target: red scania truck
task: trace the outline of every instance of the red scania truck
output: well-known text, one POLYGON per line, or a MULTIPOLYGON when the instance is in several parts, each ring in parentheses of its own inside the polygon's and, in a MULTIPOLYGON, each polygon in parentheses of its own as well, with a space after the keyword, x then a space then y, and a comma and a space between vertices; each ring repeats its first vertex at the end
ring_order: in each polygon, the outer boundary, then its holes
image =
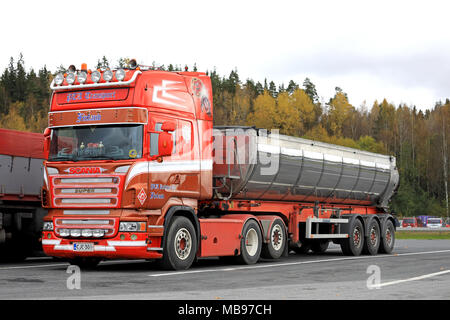
POLYGON ((200 72, 166 72, 132 63, 128 68, 88 71, 84 63, 79 71, 73 67, 65 74, 57 74, 51 86, 53 91, 48 127, 45 133, 45 149, 48 156, 45 167, 42 203, 49 213, 44 219, 42 246, 47 255, 66 259, 81 266, 94 266, 104 259, 159 259, 164 269, 188 269, 197 257, 231 257, 243 264, 256 263, 260 258, 277 259, 288 252, 325 251, 330 241, 340 245, 345 255, 388 253, 393 250, 395 238, 395 219, 387 210, 389 201, 398 186, 398 171, 393 157, 287 136, 248 127, 213 127, 213 103, 210 77, 200 72))

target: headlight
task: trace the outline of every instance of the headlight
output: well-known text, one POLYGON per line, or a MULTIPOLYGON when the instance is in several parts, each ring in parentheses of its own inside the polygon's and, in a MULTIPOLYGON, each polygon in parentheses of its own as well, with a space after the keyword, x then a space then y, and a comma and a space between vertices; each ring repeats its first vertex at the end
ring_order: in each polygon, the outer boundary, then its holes
POLYGON ((93 233, 92 229, 83 229, 81 233, 82 237, 92 237, 93 233))
POLYGON ((117 71, 116 69, 115 76, 118 81, 120 81, 124 80, 125 76, 125 70, 123 69, 118 69, 117 71))
POLYGON ((103 237, 105 233, 105 231, 101 229, 94 229, 93 232, 93 237, 103 237))
POLYGON ((146 231, 146 223, 144 222, 120 222, 119 229, 119 231, 124 232, 133 232, 146 231))
POLYGON ((56 85, 61 85, 63 83, 64 79, 64 75, 62 73, 58 73, 55 77, 54 80, 56 85))
POLYGON ((86 81, 87 77, 87 73, 83 71, 82 71, 78 73, 78 78, 77 76, 79 83, 84 84, 86 81))
POLYGON ((71 234, 70 233, 69 229, 60 229, 59 231, 59 235, 62 237, 67 237, 71 234))
POLYGON ((70 73, 66 76, 66 80, 69 85, 73 84, 75 81, 76 76, 75 75, 74 73, 70 73))
POLYGON ((108 82, 112 80, 113 76, 113 74, 111 70, 106 70, 103 74, 103 79, 108 82))
POLYGON ((81 235, 81 230, 79 229, 71 229, 70 232, 70 236, 73 237, 80 237, 81 235))
POLYGON ((100 80, 101 76, 100 72, 96 70, 97 71, 93 71, 91 74, 91 78, 94 83, 96 83, 100 80))
POLYGON ((43 231, 53 231, 53 222, 44 222, 43 225, 43 231))

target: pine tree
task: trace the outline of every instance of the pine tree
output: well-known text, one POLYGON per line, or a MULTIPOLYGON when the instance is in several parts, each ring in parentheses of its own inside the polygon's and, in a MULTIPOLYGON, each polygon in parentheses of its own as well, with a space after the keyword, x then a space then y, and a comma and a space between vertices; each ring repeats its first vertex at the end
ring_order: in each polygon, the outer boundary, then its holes
POLYGON ((313 103, 317 103, 319 100, 315 85, 311 82, 309 78, 308 77, 304 79, 303 85, 304 89, 307 94, 310 98, 313 103))

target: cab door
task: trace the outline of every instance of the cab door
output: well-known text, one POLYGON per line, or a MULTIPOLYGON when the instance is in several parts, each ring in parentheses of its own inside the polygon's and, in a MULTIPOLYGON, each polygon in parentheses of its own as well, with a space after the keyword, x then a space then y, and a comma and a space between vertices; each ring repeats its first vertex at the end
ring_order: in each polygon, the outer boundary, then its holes
POLYGON ((149 208, 161 208, 171 198, 198 198, 199 194, 199 185, 200 161, 195 161, 193 129, 191 121, 175 119, 175 118, 154 113, 149 113, 149 177, 148 204, 149 208), (163 157, 161 162, 152 159, 159 154, 158 145, 159 136, 162 131, 162 127, 165 121, 175 122, 175 130, 170 132, 173 140, 172 155, 163 157))

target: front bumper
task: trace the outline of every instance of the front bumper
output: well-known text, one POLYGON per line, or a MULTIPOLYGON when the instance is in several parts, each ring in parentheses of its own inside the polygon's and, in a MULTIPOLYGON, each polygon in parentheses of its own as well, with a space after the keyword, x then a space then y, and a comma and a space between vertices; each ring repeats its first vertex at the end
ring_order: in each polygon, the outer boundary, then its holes
POLYGON ((42 247, 45 254, 49 256, 71 259, 78 257, 94 257, 106 259, 153 259, 162 257, 162 250, 160 247, 160 238, 152 237, 148 237, 148 234, 144 234, 120 232, 114 237, 105 239, 67 238, 61 238, 57 236, 51 231, 44 231, 42 237, 42 247), (74 243, 82 243, 85 242, 93 243, 93 251, 78 251, 74 250, 74 243), (136 240, 131 240, 131 235, 137 235, 136 240))

